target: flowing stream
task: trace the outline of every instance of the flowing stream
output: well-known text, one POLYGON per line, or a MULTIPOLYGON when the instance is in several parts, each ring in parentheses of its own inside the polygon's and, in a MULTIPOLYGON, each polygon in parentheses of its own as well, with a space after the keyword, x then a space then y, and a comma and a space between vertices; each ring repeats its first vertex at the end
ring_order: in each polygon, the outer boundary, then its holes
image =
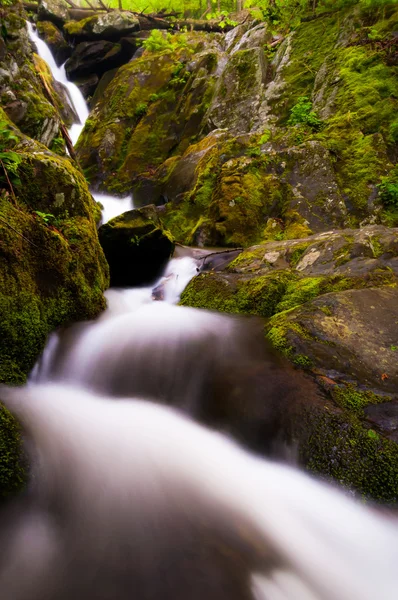
MULTIPOLYGON (((89 115, 89 110, 86 102, 78 87, 67 79, 65 69, 65 65, 58 67, 50 49, 46 43, 40 38, 31 23, 27 21, 27 28, 30 39, 36 47, 38 55, 47 63, 55 80, 62 84, 66 90, 71 105, 79 119, 80 123, 74 123, 69 130, 69 134, 73 145, 75 145, 84 127, 84 125, 89 115)), ((102 219, 103 223, 125 212, 134 208, 132 197, 119 198, 106 194, 93 192, 92 195, 103 207, 102 214, 102 219)))
MULTIPOLYGON (((264 345, 261 327, 256 321, 176 306, 183 289, 199 268, 194 254, 172 258, 160 280, 145 288, 106 291, 107 309, 95 322, 80 323, 52 335, 25 388, 2 388, 1 398, 22 422, 31 466, 30 486, 27 494, 0 512, 0 595, 3 600, 288 600, 395 600, 398 596, 398 528, 395 521, 353 501, 339 490, 316 481, 295 469, 256 457, 230 439, 234 435, 246 443, 260 421, 259 439, 272 438, 281 412, 286 411, 287 389, 295 393, 295 374, 264 345)), ((57 79, 66 85, 81 122, 72 132, 75 140, 89 112, 80 93, 65 77, 65 70, 56 66, 49 50, 28 24, 29 35, 57 79)), ((101 195, 105 220, 131 207, 131 201, 101 195)))

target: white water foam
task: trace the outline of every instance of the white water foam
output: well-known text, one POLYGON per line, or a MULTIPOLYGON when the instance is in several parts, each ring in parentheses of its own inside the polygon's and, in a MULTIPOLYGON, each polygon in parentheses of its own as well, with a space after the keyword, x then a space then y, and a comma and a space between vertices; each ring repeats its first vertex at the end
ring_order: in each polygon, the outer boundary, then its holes
POLYGON ((2 399, 23 423, 32 453, 34 487, 25 501, 6 515, 1 531, 0 586, 2 600, 128 600, 135 598, 146 600, 314 600, 396 600, 398 588, 398 524, 359 505, 332 488, 319 483, 293 469, 257 459, 221 435, 194 424, 172 410, 147 401, 111 399, 90 394, 76 388, 47 385, 1 391, 2 399))

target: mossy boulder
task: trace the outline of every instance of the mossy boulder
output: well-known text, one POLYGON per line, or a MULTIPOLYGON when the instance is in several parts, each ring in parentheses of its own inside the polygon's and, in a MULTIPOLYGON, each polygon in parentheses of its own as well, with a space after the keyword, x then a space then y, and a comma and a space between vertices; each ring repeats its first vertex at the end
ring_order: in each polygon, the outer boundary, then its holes
POLYGON ((398 364, 396 351, 398 338, 397 311, 398 291, 394 284, 376 289, 349 290, 323 295, 285 314, 276 315, 270 322, 269 336, 281 349, 292 356, 305 355, 313 365, 326 375, 356 382, 385 392, 396 393, 398 381, 398 364))
POLYGON ((98 14, 91 16, 79 21, 70 21, 64 24, 64 31, 67 38, 75 43, 86 41, 94 41, 98 40, 117 41, 140 29, 139 21, 131 12, 113 11, 108 13, 98 14))
MULTIPOLYGON (((145 51, 143 55, 120 68, 115 76, 102 92, 82 133, 77 148, 79 159, 93 185, 123 194, 138 188, 137 198, 140 204, 140 197, 147 194, 139 191, 155 172, 157 167, 171 156, 183 154, 197 133, 212 96, 215 80, 213 75, 217 67, 218 55, 214 50, 203 50, 192 57, 192 52, 202 45, 204 35, 191 33, 189 38, 181 38, 179 33, 171 38, 176 47, 155 53, 145 51)), ((145 203, 156 201, 156 198, 148 198, 145 203)))
POLYGON ((291 420, 292 432, 302 464, 313 471, 332 478, 366 496, 389 502, 398 500, 397 383, 398 230, 379 226, 370 226, 359 230, 332 231, 295 240, 274 240, 246 249, 219 271, 203 272, 190 282, 181 296, 181 304, 232 313, 259 315, 265 319, 265 332, 269 341, 297 367, 305 370, 316 378, 326 396, 300 401, 291 420))
POLYGON ((153 283, 158 278, 172 254, 174 249, 174 241, 169 232, 163 229, 154 206, 150 205, 144 208, 129 211, 101 226, 99 230, 99 239, 110 267, 111 286, 123 287, 153 283))
POLYGON ((37 30, 40 37, 44 40, 51 50, 55 61, 58 66, 62 65, 72 54, 72 47, 68 44, 59 28, 50 21, 38 21, 37 26, 37 30))

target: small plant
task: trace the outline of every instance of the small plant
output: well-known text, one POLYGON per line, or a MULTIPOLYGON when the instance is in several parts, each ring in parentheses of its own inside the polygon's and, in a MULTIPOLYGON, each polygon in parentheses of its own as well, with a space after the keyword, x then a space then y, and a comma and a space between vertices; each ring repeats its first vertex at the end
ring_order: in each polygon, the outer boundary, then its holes
POLYGON ((138 118, 140 118, 146 114, 148 110, 148 105, 145 103, 139 103, 136 108, 134 112, 134 115, 138 118))
POLYGON ((13 185, 20 185, 21 182, 17 173, 19 165, 22 161, 22 157, 16 152, 8 148, 11 141, 18 141, 18 137, 13 132, 5 120, 0 120, 0 163, 3 173, 0 170, 0 181, 6 180, 10 187, 13 185))
POLYGON ((40 219, 42 221, 47 225, 51 225, 55 220, 55 216, 53 214, 49 213, 45 213, 38 211, 33 211, 40 219))
POLYGON ((171 34, 167 32, 165 36, 162 31, 157 29, 154 29, 146 40, 144 40, 142 44, 145 49, 150 52, 157 52, 168 49, 172 49, 171 38, 171 34))
POLYGON ((388 206, 394 208, 398 208, 398 167, 395 167, 388 176, 382 178, 381 183, 377 185, 379 192, 379 197, 384 206, 388 206))
POLYGON ((228 25, 234 27, 238 24, 238 22, 231 20, 227 11, 223 10, 222 11, 218 11, 209 13, 206 15, 206 19, 209 20, 218 20, 221 22, 218 24, 222 29, 224 28, 228 25))
POLYGON ((307 96, 299 97, 297 102, 292 108, 290 112, 290 117, 288 121, 288 125, 301 125, 299 124, 307 125, 314 130, 319 130, 322 126, 322 121, 318 117, 316 113, 312 109, 312 103, 307 96))

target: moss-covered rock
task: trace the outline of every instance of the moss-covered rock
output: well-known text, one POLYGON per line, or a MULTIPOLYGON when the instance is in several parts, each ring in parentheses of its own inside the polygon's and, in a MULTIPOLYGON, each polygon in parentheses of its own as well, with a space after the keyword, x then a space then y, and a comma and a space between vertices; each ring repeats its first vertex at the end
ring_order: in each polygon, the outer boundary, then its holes
MULTIPOLYGON (((198 52, 192 61, 192 52, 200 47, 204 35, 191 33, 189 38, 185 38, 186 34, 174 35, 173 41, 177 48, 155 53, 147 51, 140 57, 120 68, 97 102, 79 140, 77 148, 79 159, 94 186, 101 185, 109 190, 124 193, 141 186, 170 155, 183 153, 198 131, 204 114, 208 108, 214 85, 213 73, 217 64, 217 53, 213 50, 198 52)), ((137 196, 145 194, 139 190, 137 196)))
POLYGON ((316 375, 329 397, 302 400, 291 420, 292 434, 297 444, 301 461, 308 469, 332 478, 366 496, 394 503, 398 496, 398 454, 397 437, 398 421, 396 404, 398 331, 397 327, 398 231, 379 226, 370 226, 360 230, 333 231, 298 240, 277 240, 264 243, 244 250, 220 272, 201 273, 190 282, 181 297, 181 304, 232 313, 255 314, 266 318, 266 334, 270 342, 296 366, 316 375))
POLYGON ((38 21, 37 26, 37 30, 40 37, 44 40, 51 50, 54 57, 55 61, 58 66, 62 65, 72 54, 72 47, 68 44, 59 28, 50 21, 38 21))
POLYGON ((211 129, 227 127, 231 133, 239 133, 251 131, 258 120, 258 111, 261 97, 267 73, 267 64, 262 46, 236 51, 229 59, 218 81, 215 95, 206 118, 211 129))
MULTIPOLYGON (((1 134, 0 142, 2 149, 10 150, 8 160, 4 160, 11 184, 1 175, 0 215, 0 383, 20 384, 25 382, 28 374, 43 349, 47 336, 56 328, 78 320, 91 319, 97 316, 106 305, 102 292, 108 285, 108 267, 98 241, 94 216, 96 208, 84 178, 68 158, 55 155, 43 146, 21 134, 7 119, 5 113, 0 110, 1 134)), ((19 430, 11 417, 4 411, 0 411, 0 498, 16 490, 23 482, 23 469, 19 461, 19 430)))
POLYGON ((64 23, 68 20, 68 7, 67 3, 62 0, 40 0, 38 7, 38 19, 41 21, 48 21, 54 23, 58 27, 62 27, 64 23))
POLYGON ((169 232, 163 229, 154 206, 150 205, 144 208, 129 211, 101 226, 99 230, 99 239, 110 267, 111 285, 121 287, 147 284, 153 282, 159 277, 174 249, 174 241, 169 232))

